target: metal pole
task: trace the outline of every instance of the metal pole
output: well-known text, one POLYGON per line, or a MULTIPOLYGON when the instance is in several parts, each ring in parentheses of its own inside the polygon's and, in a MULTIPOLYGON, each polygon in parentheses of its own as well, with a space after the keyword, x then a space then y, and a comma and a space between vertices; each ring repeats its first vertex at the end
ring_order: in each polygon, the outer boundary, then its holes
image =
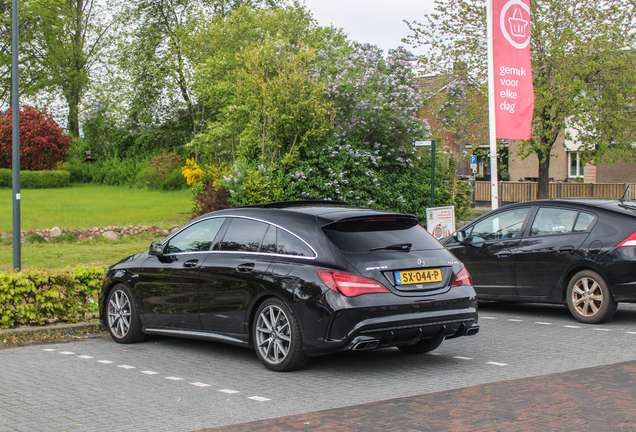
POLYGON ((19 129, 19 70, 18 66, 19 62, 18 43, 18 0, 12 0, 12 173, 13 195, 13 268, 17 270, 21 270, 21 238, 20 215, 20 152, 19 129))
POLYGON ((496 133, 495 110, 495 91, 493 35, 493 4, 492 0, 487 0, 487 36, 488 58, 488 77, 489 123, 490 145, 490 160, 491 182, 491 210, 498 209, 498 182, 496 133))
POLYGON ((431 140, 431 153, 432 151, 431 158, 431 203, 430 205, 432 209, 434 207, 435 187, 435 155, 436 151, 435 142, 434 140, 431 140))

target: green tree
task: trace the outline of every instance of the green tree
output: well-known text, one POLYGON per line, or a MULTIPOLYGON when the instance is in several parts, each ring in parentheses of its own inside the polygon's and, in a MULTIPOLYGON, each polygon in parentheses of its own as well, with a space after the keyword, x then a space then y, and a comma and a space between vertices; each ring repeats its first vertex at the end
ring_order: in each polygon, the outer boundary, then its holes
POLYGON ((37 30, 27 51, 35 53, 31 66, 39 68, 41 74, 36 82, 39 91, 56 92, 61 94, 68 106, 68 131, 75 136, 79 136, 79 113, 82 99, 89 85, 91 71, 104 57, 106 49, 110 47, 113 35, 113 27, 117 19, 108 3, 95 0, 31 0, 25 5, 37 17, 37 30))
POLYGON ((195 87, 198 99, 204 104, 209 119, 206 124, 206 129, 195 138, 193 145, 206 153, 234 161, 241 157, 243 162, 272 165, 279 157, 287 155, 287 164, 301 145, 325 132, 331 124, 331 113, 324 86, 314 74, 312 66, 316 51, 330 43, 343 44, 344 38, 337 30, 320 28, 304 8, 294 6, 267 10, 256 10, 243 7, 224 17, 217 17, 198 28, 191 53, 192 62, 198 64, 195 87))
MULTIPOLYGON (((596 162, 611 161, 619 157, 633 160, 633 108, 636 95, 636 64, 633 53, 636 48, 636 33, 634 29, 636 13, 636 2, 632 0, 537 0, 531 2, 532 29, 531 44, 535 106, 531 140, 522 143, 524 156, 535 154, 539 162, 539 198, 548 198, 550 155, 559 135, 568 134, 566 126, 577 132, 584 159, 596 162)), ((446 73, 458 62, 464 62, 471 77, 479 83, 485 83, 487 75, 486 16, 485 0, 436 0, 436 12, 425 17, 424 23, 412 22, 408 23, 413 33, 407 40, 427 50, 420 60, 425 73, 446 73)))

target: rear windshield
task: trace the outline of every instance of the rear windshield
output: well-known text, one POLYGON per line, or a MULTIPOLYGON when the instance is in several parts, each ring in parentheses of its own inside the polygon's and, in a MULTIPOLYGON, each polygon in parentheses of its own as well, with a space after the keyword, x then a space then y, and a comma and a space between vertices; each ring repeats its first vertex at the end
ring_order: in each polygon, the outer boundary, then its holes
POLYGON ((401 250, 401 246, 405 245, 403 250, 416 250, 439 249, 444 247, 421 226, 417 224, 417 220, 409 218, 387 218, 383 219, 361 219, 336 223, 324 227, 323 231, 332 243, 339 249, 345 252, 356 253, 364 253, 374 250, 401 250))

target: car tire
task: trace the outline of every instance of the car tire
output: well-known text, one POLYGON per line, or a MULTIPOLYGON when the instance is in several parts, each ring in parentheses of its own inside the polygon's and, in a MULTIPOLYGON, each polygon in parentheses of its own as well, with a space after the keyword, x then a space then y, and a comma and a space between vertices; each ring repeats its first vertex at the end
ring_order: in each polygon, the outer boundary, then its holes
POLYGON ((424 339, 420 340, 414 344, 408 345, 401 345, 397 348, 404 353, 411 354, 421 354, 425 353, 430 352, 436 349, 441 345, 444 340, 444 335, 440 335, 429 339, 424 339))
POLYGON ((265 367, 272 371, 283 372, 300 369, 307 363, 308 358, 303 351, 302 335, 296 318, 284 302, 277 298, 269 298, 262 303, 258 309, 254 318, 252 335, 256 354, 265 367))
POLYGON ((105 307, 105 317, 104 321, 112 337, 116 342, 126 344, 139 342, 144 339, 144 334, 141 329, 142 327, 139 312, 129 288, 123 284, 118 284, 112 288, 107 298, 107 303, 105 307))
POLYGON ((614 299, 607 284, 599 274, 590 270, 579 271, 570 281, 566 293, 566 301, 571 314, 580 322, 593 324, 605 322, 612 318, 615 313, 617 308, 617 304, 614 299))

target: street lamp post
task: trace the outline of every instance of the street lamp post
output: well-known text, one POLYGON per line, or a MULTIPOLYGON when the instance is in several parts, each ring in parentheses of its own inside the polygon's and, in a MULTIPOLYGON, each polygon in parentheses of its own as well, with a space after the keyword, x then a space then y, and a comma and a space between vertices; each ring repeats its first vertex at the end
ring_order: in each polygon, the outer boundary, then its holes
POLYGON ((12 154, 13 218, 13 269, 21 270, 21 240, 20 217, 20 155, 19 126, 19 83, 18 66, 19 62, 18 43, 18 0, 12 0, 12 154))

